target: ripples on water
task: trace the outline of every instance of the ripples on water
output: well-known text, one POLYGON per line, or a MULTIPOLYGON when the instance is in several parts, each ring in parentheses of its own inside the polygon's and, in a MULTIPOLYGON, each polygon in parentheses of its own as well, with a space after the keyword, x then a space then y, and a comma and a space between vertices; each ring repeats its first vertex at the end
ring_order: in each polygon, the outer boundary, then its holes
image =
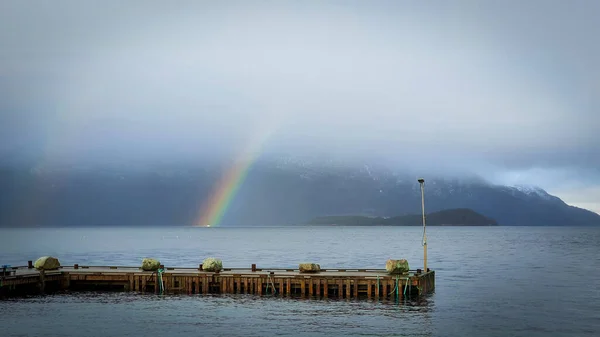
POLYGON ((277 297, 258 297, 250 295, 198 296, 159 296, 122 293, 107 293, 101 294, 79 293, 75 295, 57 295, 8 301, 1 304, 9 311, 8 318, 36 323, 16 328, 16 333, 7 335, 16 336, 26 331, 28 336, 63 336, 67 335, 108 336, 134 336, 154 334, 165 335, 178 334, 224 336, 338 336, 368 335, 377 336, 432 335, 431 320, 423 315, 423 308, 369 301, 323 300, 301 300, 277 297))
MULTIPOLYGON (((149 335, 230 336, 550 336, 600 336, 600 228, 433 227, 428 230, 429 266, 436 270, 436 293, 421 302, 397 303, 371 300, 297 299, 283 297, 242 295, 184 295, 162 296, 125 293, 81 293, 38 297, 0 302, 0 324, 4 329, 0 336, 141 336, 149 335)), ((292 267, 303 261, 316 261, 324 268, 382 268, 387 258, 407 258, 414 269, 422 265, 421 231, 415 227, 378 228, 326 227, 320 228, 202 228, 138 229, 124 228, 88 229, 0 230, 0 264, 22 265, 43 255, 57 255, 63 264, 87 264, 138 265, 144 256, 158 257, 165 265, 195 267, 205 256, 221 257, 227 267, 248 267, 255 262, 260 267, 292 267)))

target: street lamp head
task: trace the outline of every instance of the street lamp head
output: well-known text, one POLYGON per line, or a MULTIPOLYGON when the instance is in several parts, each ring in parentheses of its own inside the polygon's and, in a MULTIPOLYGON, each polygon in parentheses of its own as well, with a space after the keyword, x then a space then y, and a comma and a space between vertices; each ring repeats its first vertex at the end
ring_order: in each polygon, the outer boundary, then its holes
POLYGON ((418 181, 419 183, 423 184, 424 183, 424 179, 423 178, 419 178, 418 181))

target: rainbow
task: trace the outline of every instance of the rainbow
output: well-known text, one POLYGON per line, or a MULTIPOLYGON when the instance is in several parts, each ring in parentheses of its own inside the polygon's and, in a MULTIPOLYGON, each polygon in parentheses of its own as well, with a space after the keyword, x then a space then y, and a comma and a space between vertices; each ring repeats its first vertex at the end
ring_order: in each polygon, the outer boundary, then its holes
POLYGON ((208 200, 202 206, 197 220, 194 225, 197 227, 215 227, 220 225, 223 217, 234 198, 237 192, 242 185, 252 165, 258 158, 265 143, 274 131, 274 127, 261 130, 253 137, 235 159, 233 163, 217 182, 208 200))

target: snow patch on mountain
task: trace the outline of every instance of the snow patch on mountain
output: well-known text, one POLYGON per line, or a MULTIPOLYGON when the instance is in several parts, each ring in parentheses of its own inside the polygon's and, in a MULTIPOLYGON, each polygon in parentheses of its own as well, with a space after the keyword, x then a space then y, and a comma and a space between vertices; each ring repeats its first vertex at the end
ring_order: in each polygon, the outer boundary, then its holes
POLYGON ((531 197, 538 197, 544 200, 552 200, 557 198, 547 193, 546 191, 539 187, 530 185, 526 185, 518 184, 520 185, 507 186, 512 190, 512 194, 521 193, 531 197))

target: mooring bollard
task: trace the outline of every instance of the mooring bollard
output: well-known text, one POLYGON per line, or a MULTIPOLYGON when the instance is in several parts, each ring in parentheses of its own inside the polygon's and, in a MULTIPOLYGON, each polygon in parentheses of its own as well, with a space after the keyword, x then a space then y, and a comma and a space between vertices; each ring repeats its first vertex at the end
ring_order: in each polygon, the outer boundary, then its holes
POLYGON ((33 268, 33 263, 30 259, 30 261, 28 261, 28 267, 29 269, 33 268))
POLYGON ((421 269, 417 269, 416 273, 419 274, 421 274, 422 270, 421 269))
POLYGON ((74 264, 74 269, 79 269, 79 265, 78 264, 74 264))
POLYGON ((254 272, 256 271, 256 264, 252 264, 251 267, 251 271, 254 272))
POLYGON ((203 271, 203 264, 199 264, 199 268, 197 268, 201 271, 203 271))

